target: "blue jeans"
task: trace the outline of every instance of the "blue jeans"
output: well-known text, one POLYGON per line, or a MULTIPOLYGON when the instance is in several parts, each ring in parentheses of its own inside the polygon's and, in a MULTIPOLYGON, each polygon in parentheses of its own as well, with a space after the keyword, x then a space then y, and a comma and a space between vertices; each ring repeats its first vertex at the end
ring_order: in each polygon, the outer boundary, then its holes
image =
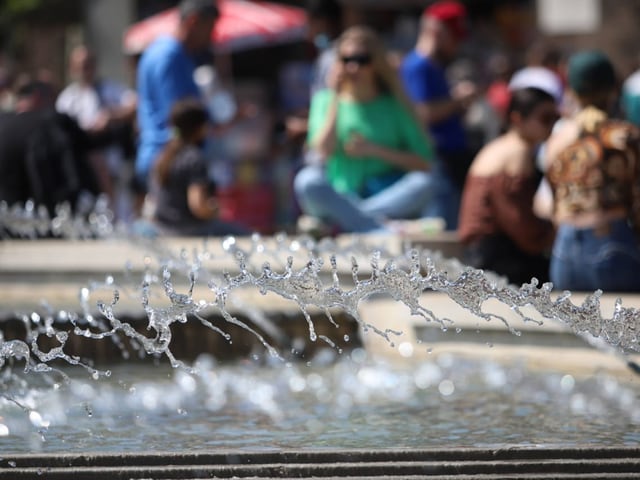
POLYGON ((301 208, 305 214, 317 217, 336 225, 344 232, 368 232, 384 229, 382 221, 387 219, 423 218, 434 193, 433 177, 430 173, 418 171, 408 172, 390 185, 373 195, 365 199, 352 195, 346 195, 338 192, 329 184, 323 167, 316 165, 309 165, 299 171, 294 180, 294 192, 301 208))
POLYGON ((633 231, 625 220, 619 220, 609 223, 608 231, 603 234, 592 229, 583 229, 564 224, 559 227, 553 249, 550 268, 550 276, 555 288, 563 290, 592 291, 599 289, 606 291, 621 292, 640 291, 640 248, 633 231))
POLYGON ((434 188, 433 197, 424 214, 425 217, 439 217, 445 220, 447 230, 456 230, 458 226, 458 219, 461 202, 462 193, 460 188, 456 185, 452 178, 445 170, 440 161, 436 162, 432 172, 434 188))

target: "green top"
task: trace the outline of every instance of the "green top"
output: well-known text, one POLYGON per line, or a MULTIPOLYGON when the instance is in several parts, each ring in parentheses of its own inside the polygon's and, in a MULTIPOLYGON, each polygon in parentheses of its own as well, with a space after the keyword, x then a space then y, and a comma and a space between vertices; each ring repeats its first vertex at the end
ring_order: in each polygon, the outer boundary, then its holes
MULTIPOLYGON (((352 133, 358 133, 367 139, 379 145, 392 149, 410 151, 423 157, 427 164, 433 156, 433 149, 421 127, 403 104, 390 95, 384 94, 366 102, 357 102, 339 99, 336 124, 337 144, 336 150, 327 160, 327 174, 329 182, 339 192, 363 195, 368 182, 377 178, 399 175, 399 169, 379 158, 373 157, 357 158, 348 156, 342 147, 352 133)), ((329 106, 335 94, 332 90, 320 90, 313 96, 309 114, 308 137, 309 142, 322 129, 328 112, 329 106)))

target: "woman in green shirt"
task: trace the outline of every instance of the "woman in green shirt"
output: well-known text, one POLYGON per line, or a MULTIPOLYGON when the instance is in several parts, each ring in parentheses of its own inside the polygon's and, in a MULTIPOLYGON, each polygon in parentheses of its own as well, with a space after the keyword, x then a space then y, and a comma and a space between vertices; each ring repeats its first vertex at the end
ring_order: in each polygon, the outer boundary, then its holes
POLYGON ((319 91, 312 98, 309 116, 308 147, 314 160, 297 173, 294 183, 295 192, 303 213, 319 219, 345 232, 364 232, 384 229, 385 220, 421 218, 433 194, 434 188, 432 176, 429 172, 433 149, 413 113, 412 107, 406 98, 396 73, 388 62, 385 51, 374 31, 366 27, 357 26, 347 29, 338 40, 336 62, 328 78, 329 89, 319 91))

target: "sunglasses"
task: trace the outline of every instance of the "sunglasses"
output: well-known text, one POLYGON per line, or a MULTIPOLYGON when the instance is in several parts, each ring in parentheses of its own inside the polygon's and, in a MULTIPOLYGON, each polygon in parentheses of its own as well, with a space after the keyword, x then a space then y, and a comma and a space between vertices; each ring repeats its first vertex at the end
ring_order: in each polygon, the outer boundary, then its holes
POLYGON ((354 55, 346 56, 342 56, 341 59, 342 63, 346 65, 346 64, 353 63, 362 66, 371 64, 372 60, 371 55, 367 54, 356 54, 354 55))

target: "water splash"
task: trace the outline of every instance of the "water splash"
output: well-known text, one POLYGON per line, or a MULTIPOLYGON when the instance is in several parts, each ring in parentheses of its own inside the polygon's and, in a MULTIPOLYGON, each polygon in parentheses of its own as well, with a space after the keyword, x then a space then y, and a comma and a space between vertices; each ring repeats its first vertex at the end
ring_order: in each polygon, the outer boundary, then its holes
POLYGON ((0 238, 12 237, 33 239, 47 237, 74 239, 103 238, 115 235, 121 230, 114 222, 114 213, 109 207, 109 198, 105 195, 100 195, 94 199, 81 199, 74 209, 68 201, 56 206, 52 217, 45 206, 36 206, 33 201, 28 201, 23 205, 17 204, 9 206, 6 201, 0 201, 0 238))
MULTIPOLYGON (((126 358, 129 353, 122 339, 127 340, 141 356, 166 357, 174 367, 189 368, 171 352, 172 329, 190 321, 198 321, 231 344, 231 334, 207 320, 205 312, 215 311, 229 324, 242 328, 259 340, 271 357, 282 360, 280 353, 251 323, 277 338, 282 333, 255 309, 243 308, 251 322, 242 321, 230 307, 240 291, 251 289, 261 295, 272 294, 295 304, 306 320, 309 340, 315 342, 319 339, 310 310, 319 309, 334 326, 339 327, 331 312, 338 309, 356 320, 364 331, 374 331, 391 344, 402 332, 389 329, 383 331, 361 319, 358 307, 370 298, 386 296, 408 307, 410 313, 446 329, 456 324, 454 319, 440 318, 429 309, 427 291, 443 292, 457 304, 481 319, 501 322, 512 334, 521 335, 503 316, 482 309, 487 301, 495 300, 506 306, 527 322, 542 323, 524 312, 531 307, 545 320, 561 321, 577 334, 599 338, 618 353, 640 351, 638 340, 639 309, 626 307, 618 299, 611 318, 603 317, 600 307, 601 290, 588 295, 581 305, 572 304, 570 292, 563 292, 554 299, 551 283, 540 285, 535 279, 517 288, 486 272, 469 268, 428 251, 403 245, 399 251, 390 250, 383 239, 369 241, 357 235, 338 244, 333 238, 317 241, 305 236, 293 238, 281 233, 269 241, 256 234, 246 243, 230 237, 221 240, 222 251, 232 262, 230 269, 220 272, 215 263, 222 258, 210 248, 213 240, 204 240, 201 248, 173 253, 158 239, 141 239, 155 258, 149 260, 141 278, 136 281, 130 269, 124 268, 133 285, 116 285, 112 275, 107 274, 104 282, 93 282, 81 288, 79 294, 80 312, 49 310, 43 318, 37 313, 21 315, 27 336, 23 339, 0 340, 0 368, 10 359, 23 359, 26 371, 49 371, 51 363, 58 360, 87 369, 94 378, 104 374, 81 359, 66 353, 65 348, 71 337, 76 336, 96 341, 112 340, 126 358), (146 330, 143 334, 128 321, 120 317, 117 309, 122 293, 138 300, 146 316, 146 330), (90 305, 91 294, 99 289, 111 292, 111 301, 90 305), (173 283, 174 278, 187 278, 187 290, 181 293, 173 283), (44 336, 55 343, 47 352, 40 349, 39 340, 44 336), (204 283, 208 294, 199 297, 193 292, 204 283), (67 322, 74 327, 69 330, 56 330, 59 322, 67 322), (294 258, 308 257, 303 266, 295 266, 294 258), (341 270, 342 262, 350 262, 350 269, 341 270), (153 301, 159 291, 164 303, 153 301), (346 270, 351 276, 340 276, 346 270)), ((36 236, 46 230, 71 238, 107 236, 115 232, 107 205, 98 201, 94 211, 73 217, 68 206, 58 207, 56 218, 50 219, 30 202, 22 209, 0 204, 0 227, 27 237, 36 236)), ((325 336, 322 341, 336 349, 335 344, 325 336)))
MULTIPOLYGON (((355 257, 351 259, 351 284, 340 279, 336 255, 330 255, 328 276, 324 270, 324 259, 315 255, 302 267, 296 268, 290 255, 283 269, 277 272, 266 262, 259 269, 247 263, 248 255, 235 251, 237 273, 224 272, 220 275, 206 270, 201 262, 188 263, 183 257, 163 264, 159 276, 150 271, 145 272, 137 293, 147 318, 146 329, 151 335, 141 333, 132 325, 118 316, 117 309, 121 291, 113 283, 87 285, 80 290, 81 313, 50 312, 44 318, 35 313, 21 316, 27 332, 26 340, 0 341, 0 363, 10 358, 25 358, 29 369, 46 369, 46 365, 57 359, 86 368, 94 375, 97 371, 77 358, 66 354, 65 346, 72 335, 100 341, 108 337, 121 345, 120 335, 138 343, 146 355, 167 357, 174 367, 185 366, 171 353, 172 327, 187 322, 193 317, 231 342, 229 335, 206 319, 203 311, 214 309, 229 323, 242 327, 256 337, 273 357, 279 358, 279 352, 257 331, 231 313, 227 304, 240 290, 255 289, 261 296, 270 293, 295 303, 307 321, 310 341, 318 340, 309 310, 319 308, 336 327, 331 310, 337 308, 347 312, 366 330, 373 330, 393 344, 393 337, 402 333, 391 330, 382 331, 362 320, 358 312, 360 303, 383 294, 407 306, 412 314, 420 316, 427 322, 437 323, 443 330, 456 323, 453 319, 439 318, 424 304, 429 298, 422 293, 428 290, 445 293, 457 304, 486 321, 500 321, 513 333, 519 334, 503 316, 483 311, 483 303, 492 298, 509 307, 525 321, 541 323, 524 313, 524 307, 533 307, 543 318, 561 321, 577 334, 586 333, 600 338, 619 351, 638 351, 638 309, 626 307, 618 300, 611 318, 603 317, 600 310, 600 290, 588 296, 581 305, 573 305, 569 291, 552 299, 552 285, 548 283, 539 287, 535 280, 518 288, 498 285, 479 270, 465 269, 451 281, 450 273, 435 266, 430 258, 418 249, 406 251, 400 258, 391 258, 381 267, 381 252, 375 250, 371 255, 369 274, 364 276, 355 257), (111 302, 97 301, 98 319, 91 314, 90 293, 98 288, 112 288, 111 302), (206 279, 210 295, 198 299, 193 292, 200 278, 206 279), (175 275, 187 275, 189 288, 183 293, 178 292, 172 280, 175 275), (150 298, 152 289, 161 289, 168 306, 154 306, 150 298), (57 345, 45 352, 38 345, 40 335, 56 341, 57 345), (55 324, 62 319, 67 319, 74 327, 70 332, 55 329, 55 324)), ((205 254, 198 251, 197 258, 205 254)))

